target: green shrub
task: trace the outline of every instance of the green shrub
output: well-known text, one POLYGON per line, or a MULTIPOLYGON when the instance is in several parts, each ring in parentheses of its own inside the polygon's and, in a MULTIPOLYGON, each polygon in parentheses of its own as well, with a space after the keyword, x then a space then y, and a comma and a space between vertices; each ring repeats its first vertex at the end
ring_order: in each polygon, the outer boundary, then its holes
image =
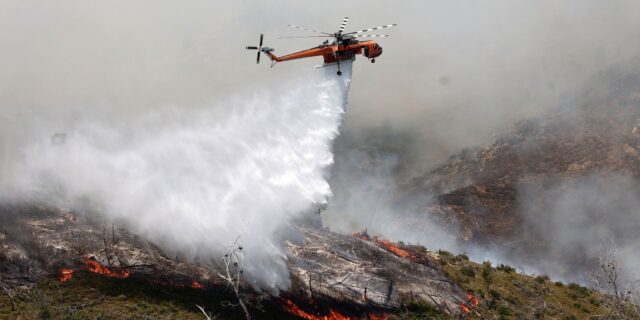
POLYGON ((576 292, 576 294, 577 294, 583 297, 586 297, 591 296, 592 293, 590 289, 585 287, 583 287, 575 283, 571 283, 567 286, 572 290, 576 292))
POLYGON ((540 283, 542 284, 549 280, 549 277, 546 275, 538 275, 540 276, 536 276, 534 280, 538 283, 540 283))
POLYGON ((468 277, 473 278, 475 277, 475 272, 473 268, 469 266, 464 266, 460 269, 460 273, 468 277))
POLYGON ((482 276, 485 281, 490 282, 490 281, 492 277, 493 269, 490 261, 484 261, 482 265, 482 276))
POLYGON ((600 301, 592 297, 588 299, 589 303, 597 307, 598 306, 600 305, 600 301))
POLYGON ((463 260, 468 261, 469 259, 468 255, 465 253, 461 253, 457 255, 456 258, 457 261, 461 261, 463 260))
POLYGON ((511 273, 515 272, 515 268, 508 265, 503 264, 499 264, 496 269, 500 271, 506 272, 507 273, 511 273))
POLYGON ((504 304, 502 304, 498 306, 497 311, 499 315, 504 316, 511 316, 513 313, 511 309, 506 305, 504 304))

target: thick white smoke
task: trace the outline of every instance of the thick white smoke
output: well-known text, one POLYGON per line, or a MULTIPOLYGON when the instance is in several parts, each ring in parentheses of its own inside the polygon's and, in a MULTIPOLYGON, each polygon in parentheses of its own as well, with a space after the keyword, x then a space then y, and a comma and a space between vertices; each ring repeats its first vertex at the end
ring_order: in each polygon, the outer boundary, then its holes
POLYGON ((18 196, 23 200, 48 200, 78 208, 85 208, 87 202, 100 211, 150 240, 192 258, 220 260, 225 249, 238 238, 246 253, 245 274, 254 287, 274 291, 289 286, 284 241, 299 238, 291 223, 314 213, 331 195, 326 170, 333 162, 332 141, 336 137, 346 103, 351 74, 351 63, 342 64, 343 77, 336 76, 335 66, 313 71, 313 76, 274 89, 227 100, 222 113, 220 106, 196 112, 183 112, 179 109, 157 112, 118 125, 86 113, 71 126, 64 128, 66 138, 62 135, 52 136, 61 125, 40 120, 37 131, 17 145, 5 161, 2 193, 18 196))

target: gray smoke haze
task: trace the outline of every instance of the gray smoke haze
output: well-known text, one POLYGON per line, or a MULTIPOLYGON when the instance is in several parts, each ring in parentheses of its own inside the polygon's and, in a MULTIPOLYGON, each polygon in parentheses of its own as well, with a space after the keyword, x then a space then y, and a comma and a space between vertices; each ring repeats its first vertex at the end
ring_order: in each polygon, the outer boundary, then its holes
POLYGON ((388 129, 370 132, 351 141, 345 141, 356 134, 343 138, 335 145, 336 163, 332 170, 331 184, 333 196, 326 211, 322 214, 323 224, 337 230, 348 233, 366 230, 373 235, 382 235, 387 239, 421 244, 431 247, 457 249, 456 230, 449 230, 438 224, 428 215, 420 214, 421 208, 432 200, 428 195, 407 201, 407 197, 398 187, 398 181, 403 175, 402 163, 410 162, 406 156, 415 145, 411 143, 411 136, 399 135, 388 129), (393 149, 384 149, 386 145, 393 149))
MULTIPOLYGON (((617 202, 612 200, 616 191, 598 192, 596 178, 585 178, 584 185, 573 182, 560 183, 545 194, 544 201, 554 204, 537 206, 529 189, 519 190, 527 222, 537 221, 523 238, 544 239, 547 232, 553 239, 537 247, 537 251, 504 252, 497 248, 481 248, 457 242, 450 236, 443 236, 457 231, 444 229, 434 221, 424 221, 425 216, 418 208, 429 203, 433 195, 412 198, 402 197, 402 189, 408 180, 437 166, 450 155, 467 146, 489 142, 494 138, 493 133, 504 130, 504 126, 519 119, 540 115, 560 105, 572 117, 579 113, 578 95, 585 90, 598 90, 592 85, 585 86, 595 75, 614 66, 621 71, 635 66, 640 52, 631 39, 636 37, 640 5, 630 1, 598 2, 594 1, 532 2, 454 2, 439 5, 440 12, 456 12, 433 17, 423 11, 424 23, 434 28, 421 28, 423 41, 410 42, 416 49, 424 46, 425 51, 405 49, 402 53, 413 58, 399 63, 408 67, 390 78, 394 83, 389 85, 386 109, 377 109, 378 95, 370 95, 368 103, 359 104, 354 94, 343 133, 336 144, 336 164, 331 182, 335 195, 324 217, 324 222, 332 228, 345 231, 359 231, 366 228, 373 233, 396 240, 415 241, 433 249, 441 248, 469 252, 474 259, 514 263, 531 271, 548 274, 566 280, 586 282, 585 272, 590 270, 601 244, 612 241, 620 247, 619 256, 628 276, 638 272, 633 263, 633 255, 625 256, 639 240, 628 233, 616 233, 634 211, 622 210, 620 206, 634 207, 637 198, 629 193, 617 202), (569 224, 570 217, 580 220, 579 225, 593 224, 599 231, 579 233, 579 228, 569 224), (591 212, 607 208, 611 221, 591 212), (582 206, 566 207, 571 198, 582 199, 582 206), (370 114, 361 116, 351 110, 369 107, 370 114), (399 216, 409 217, 408 228, 399 216), (439 39, 440 48, 434 45, 433 38, 439 39)), ((605 179, 614 185, 625 185, 616 175, 605 179)), ((356 81, 353 87, 356 92, 360 83, 356 81)))
POLYGON ((588 273, 598 268, 598 259, 602 245, 613 246, 617 249, 619 268, 624 281, 628 281, 640 275, 639 261, 637 253, 640 248, 640 235, 637 231, 640 226, 640 186, 634 178, 614 173, 601 172, 589 176, 579 177, 544 187, 540 186, 524 185, 519 192, 523 197, 519 204, 524 218, 523 238, 538 239, 536 243, 531 244, 532 248, 525 249, 527 254, 519 254, 520 262, 532 267, 543 273, 551 274, 568 280, 589 283, 588 273))
POLYGON ((636 55, 638 48, 633 41, 640 33, 640 5, 633 1, 451 1, 409 1, 373 4, 369 1, 302 3, 293 1, 233 2, 192 1, 188 4, 165 1, 114 1, 104 4, 65 1, 50 3, 5 0, 0 3, 0 67, 0 108, 50 114, 51 118, 76 118, 77 109, 102 109, 105 117, 120 117, 145 109, 168 105, 194 108, 215 97, 223 97, 229 92, 250 90, 268 81, 278 81, 307 70, 321 61, 308 60, 279 65, 272 71, 266 65, 254 66, 252 54, 243 50, 243 46, 256 43, 260 32, 266 33, 266 43, 281 54, 315 45, 316 39, 276 40, 277 36, 305 34, 284 26, 290 22, 329 31, 336 29, 343 15, 352 17, 348 28, 353 30, 388 23, 399 23, 400 27, 386 31, 393 37, 379 41, 386 51, 377 64, 357 63, 350 111, 346 119, 346 127, 365 127, 386 122, 395 127, 412 128, 423 136, 431 149, 425 152, 425 158, 438 160, 465 145, 482 141, 496 128, 522 116, 540 113, 597 71, 636 55))

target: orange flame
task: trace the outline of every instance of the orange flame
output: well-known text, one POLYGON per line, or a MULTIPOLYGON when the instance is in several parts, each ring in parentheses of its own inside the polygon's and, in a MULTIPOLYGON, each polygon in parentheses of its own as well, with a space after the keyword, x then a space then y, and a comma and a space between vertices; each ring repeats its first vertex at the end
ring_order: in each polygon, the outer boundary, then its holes
POLYGON ((467 303, 460 303, 460 306, 461 310, 464 314, 468 314, 473 309, 477 307, 479 303, 479 299, 470 292, 467 292, 466 297, 467 303))
POLYGON ((352 236, 364 240, 369 241, 373 241, 395 255, 401 257, 417 262, 420 260, 417 255, 407 250, 403 249, 396 245, 392 242, 388 240, 381 240, 376 237, 371 238, 365 231, 363 232, 356 232, 352 233, 352 236))
POLYGON ((203 285, 200 283, 194 280, 193 280, 190 285, 189 287, 193 289, 204 289, 204 285, 203 285))
POLYGON ((150 282, 156 285, 177 288, 189 288, 194 289, 201 290, 205 288, 205 286, 199 282, 194 280, 191 280, 191 282, 187 284, 183 283, 178 283, 168 280, 169 281, 165 280, 155 279, 150 282))
POLYGON ((321 318, 312 314, 306 312, 300 308, 294 303, 291 301, 287 299, 286 301, 285 299, 285 310, 289 313, 291 314, 307 320, 321 320, 321 318))
POLYGON ((88 266, 89 271, 109 277, 116 278, 127 278, 130 276, 130 272, 120 269, 116 270, 112 270, 108 267, 104 266, 97 261, 91 258, 84 258, 83 263, 88 266))
POLYGON ((462 311, 465 314, 469 314, 467 313, 471 312, 470 308, 467 307, 464 303, 460 303, 460 307, 462 311))
POLYGON ((330 309, 330 311, 329 316, 325 316, 321 319, 326 320, 350 320, 350 318, 346 316, 344 316, 337 312, 332 309, 330 309))
POLYGON ((471 304, 471 306, 475 307, 478 306, 479 302, 479 299, 475 296, 469 292, 467 292, 467 302, 471 304))
MULTIPOLYGON (((285 310, 289 313, 296 316, 306 320, 351 320, 351 318, 340 313, 330 308, 328 315, 321 316, 312 314, 305 311, 299 307, 293 302, 287 299, 288 300, 284 300, 285 304, 285 310)), ((374 320, 386 320, 387 316, 383 314, 378 315, 374 314, 369 314, 367 319, 374 320)))
POLYGON ((398 256, 401 257, 413 260, 414 259, 415 259, 414 255, 408 251, 401 248, 397 246, 390 241, 386 240, 376 240, 376 242, 383 246, 385 248, 389 251, 398 256))
POLYGON ((59 274, 59 281, 64 282, 68 281, 73 278, 74 270, 70 269, 66 269, 62 268, 64 269, 60 269, 59 274))

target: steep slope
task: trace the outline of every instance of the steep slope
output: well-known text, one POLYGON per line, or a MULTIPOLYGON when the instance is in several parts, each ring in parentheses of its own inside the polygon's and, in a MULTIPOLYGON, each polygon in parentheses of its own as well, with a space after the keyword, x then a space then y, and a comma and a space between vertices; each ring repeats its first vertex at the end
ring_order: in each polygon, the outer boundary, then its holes
MULTIPOLYGON (((303 227, 304 243, 289 245, 289 266, 293 285, 290 291, 274 296, 256 292, 243 285, 241 294, 255 319, 431 319, 519 317, 531 318, 540 313, 552 319, 611 313, 606 304, 607 298, 599 293, 573 284, 568 286, 548 280, 519 274, 512 267, 483 265, 471 261, 464 255, 454 255, 444 251, 432 252, 423 247, 391 242, 365 234, 344 235, 313 227, 303 227)), ((55 319, 162 319, 166 318, 197 319, 204 318, 195 305, 201 305, 222 319, 243 319, 241 311, 229 303, 237 300, 207 263, 190 263, 176 256, 165 254, 158 248, 119 228, 105 230, 85 215, 76 215, 68 211, 31 207, 20 209, 7 224, 0 225, 0 284, 5 291, 0 296, 0 319, 32 318, 55 319), (99 263, 108 271, 100 273, 93 267, 99 263)))
POLYGON ((626 251, 636 248, 637 238, 634 231, 640 224, 640 217, 634 208, 639 202, 637 179, 640 175, 640 71, 611 70, 593 79, 582 93, 550 113, 537 118, 519 122, 504 132, 491 144, 464 150, 448 159, 443 165, 412 181, 405 189, 408 194, 437 195, 434 203, 423 208, 425 212, 459 228, 459 239, 471 244, 495 247, 510 260, 525 264, 540 272, 546 272, 576 280, 584 280, 585 265, 593 263, 600 243, 612 242, 626 251), (549 259, 562 260, 550 267, 549 259))

